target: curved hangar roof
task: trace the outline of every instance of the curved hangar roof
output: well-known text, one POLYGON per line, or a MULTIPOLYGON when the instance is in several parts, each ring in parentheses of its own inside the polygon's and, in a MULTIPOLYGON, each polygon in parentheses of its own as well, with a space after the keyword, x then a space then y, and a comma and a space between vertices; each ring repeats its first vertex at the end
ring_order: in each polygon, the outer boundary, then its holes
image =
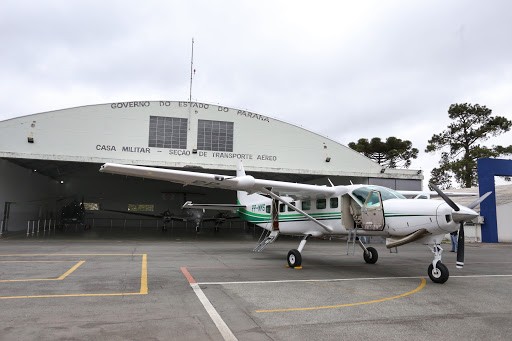
POLYGON ((415 170, 391 170, 381 173, 381 166, 347 147, 303 128, 262 115, 242 110, 204 103, 171 101, 139 101, 92 105, 53 111, 20 117, 0 122, 0 157, 98 163, 109 162, 170 167, 200 167, 210 169, 234 170, 236 159, 242 159, 246 169, 254 171, 280 173, 383 177, 421 179, 415 170))

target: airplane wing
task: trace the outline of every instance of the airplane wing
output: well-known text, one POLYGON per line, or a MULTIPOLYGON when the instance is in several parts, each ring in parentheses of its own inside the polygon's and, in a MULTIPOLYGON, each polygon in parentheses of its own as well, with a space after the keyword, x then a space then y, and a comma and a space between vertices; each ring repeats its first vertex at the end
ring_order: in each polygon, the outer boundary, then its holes
POLYGON ((218 175, 214 174, 150 167, 110 163, 106 163, 100 167, 100 172, 139 177, 151 179, 167 181, 186 185, 242 191, 250 193, 266 193, 267 189, 277 194, 290 196, 296 198, 310 198, 308 197, 323 198, 337 195, 341 195, 349 191, 343 186, 332 187, 267 180, 261 179, 257 179, 249 175, 235 176, 218 175))
MULTIPOLYGON (((423 199, 427 198, 429 199, 433 197, 437 197, 439 196, 437 192, 433 191, 416 191, 398 190, 397 192, 401 193, 403 195, 410 197, 422 198, 423 199)), ((477 196, 480 194, 477 192, 443 192, 447 195, 451 197, 466 197, 477 196)))
POLYGON ((163 214, 155 214, 139 212, 127 211, 122 210, 106 209, 102 209, 102 211, 111 212, 121 213, 124 214, 140 216, 156 218, 164 218, 175 221, 185 221, 190 218, 188 217, 183 216, 183 217, 175 215, 171 216, 166 216, 163 214))

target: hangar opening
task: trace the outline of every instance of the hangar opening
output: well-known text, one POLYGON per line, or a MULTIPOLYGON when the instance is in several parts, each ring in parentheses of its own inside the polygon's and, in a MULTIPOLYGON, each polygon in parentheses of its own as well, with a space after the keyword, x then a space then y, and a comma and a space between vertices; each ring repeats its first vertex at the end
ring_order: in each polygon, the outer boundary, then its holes
POLYGON ((85 217, 87 226, 99 226, 116 217, 117 221, 132 220, 143 229, 141 219, 135 219, 121 212, 147 213, 145 224, 158 227, 158 219, 150 219, 167 211, 174 215, 180 214, 182 204, 189 199, 206 203, 235 203, 237 194, 227 191, 207 189, 153 180, 109 175, 98 172, 101 165, 107 162, 193 170, 222 174, 234 174, 237 161, 241 159, 248 174, 264 179, 329 185, 329 180, 336 184, 363 183, 376 184, 403 190, 420 190, 423 176, 415 170, 387 169, 347 147, 337 142, 303 128, 260 114, 238 109, 204 103, 173 101, 145 101, 101 104, 51 111, 0 121, 0 202, 2 229, 9 232, 26 230, 28 221, 59 220, 64 207, 74 201, 88 204, 85 217))

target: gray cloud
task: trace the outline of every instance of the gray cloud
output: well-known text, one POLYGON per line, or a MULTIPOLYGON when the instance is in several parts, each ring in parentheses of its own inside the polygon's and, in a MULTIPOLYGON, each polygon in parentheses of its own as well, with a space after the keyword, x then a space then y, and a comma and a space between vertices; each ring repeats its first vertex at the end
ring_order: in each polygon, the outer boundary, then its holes
MULTIPOLYGON (((195 37, 194 61, 195 71, 193 100, 247 109, 302 126, 346 144, 361 137, 392 136, 411 140, 421 151, 431 136, 446 127, 449 122, 447 110, 451 103, 470 102, 488 106, 497 114, 511 117, 512 51, 509 41, 512 23, 509 19, 512 7, 508 1, 363 1, 195 1, 51 1, 39 2, 6 0, 0 6, 0 73, 2 80, 0 84, 0 120, 47 110, 105 102, 139 100, 184 100, 188 98, 191 38, 195 37)), ((412 167, 432 168, 432 157, 423 155, 412 167)), ((503 144, 512 144, 510 133, 498 141, 503 144)))

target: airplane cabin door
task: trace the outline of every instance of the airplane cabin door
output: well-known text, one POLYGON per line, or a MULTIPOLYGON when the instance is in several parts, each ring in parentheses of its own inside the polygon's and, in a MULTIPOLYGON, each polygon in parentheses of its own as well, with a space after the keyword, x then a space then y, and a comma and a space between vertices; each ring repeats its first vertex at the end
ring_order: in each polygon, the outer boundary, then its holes
POLYGON ((374 190, 369 193, 363 206, 361 209, 362 226, 362 230, 377 231, 375 230, 382 231, 385 225, 384 211, 382 202, 381 192, 374 190))

